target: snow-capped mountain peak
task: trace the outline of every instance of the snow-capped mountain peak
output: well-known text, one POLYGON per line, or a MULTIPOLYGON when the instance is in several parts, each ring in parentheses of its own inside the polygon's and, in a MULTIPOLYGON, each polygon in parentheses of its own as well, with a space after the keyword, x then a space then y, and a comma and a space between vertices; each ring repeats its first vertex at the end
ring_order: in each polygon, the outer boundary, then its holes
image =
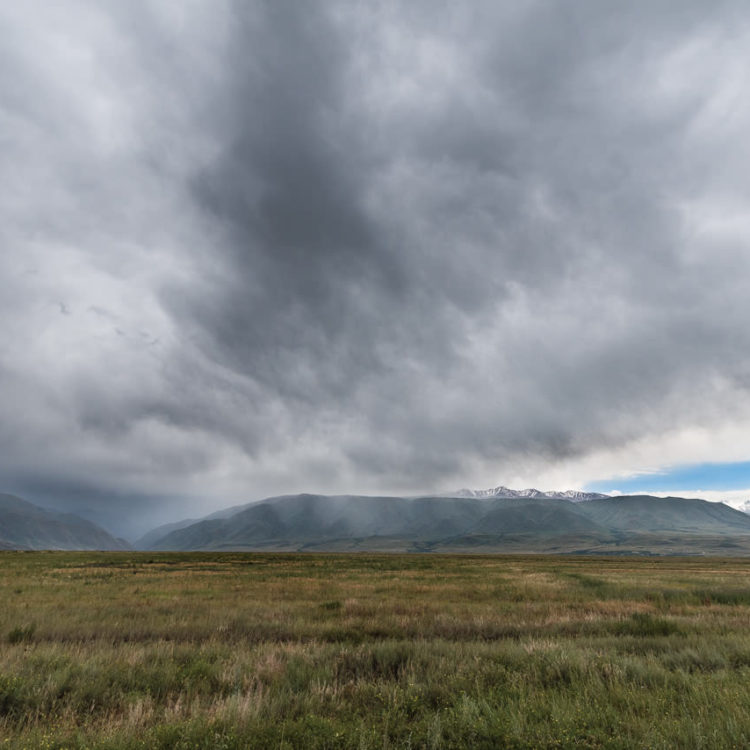
POLYGON ((579 502, 606 497, 604 494, 574 490, 558 491, 542 491, 532 488, 516 490, 503 486, 499 486, 482 490, 462 489, 449 494, 454 497, 481 498, 501 497, 563 499, 573 502, 579 502))

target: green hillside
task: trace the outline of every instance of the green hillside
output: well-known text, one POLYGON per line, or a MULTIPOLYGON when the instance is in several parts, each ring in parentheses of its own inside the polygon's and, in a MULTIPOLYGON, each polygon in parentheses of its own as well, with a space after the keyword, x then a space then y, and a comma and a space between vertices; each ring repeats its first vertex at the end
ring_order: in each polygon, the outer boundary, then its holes
POLYGON ((0 548, 11 549, 118 550, 128 549, 129 545, 123 540, 114 537, 97 525, 73 514, 56 512, 44 509, 12 495, 0 494, 0 548))

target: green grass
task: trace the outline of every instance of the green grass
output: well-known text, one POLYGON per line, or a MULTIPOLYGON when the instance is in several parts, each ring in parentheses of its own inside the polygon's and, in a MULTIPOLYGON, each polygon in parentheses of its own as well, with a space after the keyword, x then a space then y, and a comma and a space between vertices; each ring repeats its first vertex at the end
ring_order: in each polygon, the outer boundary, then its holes
POLYGON ((378 748, 744 748, 750 744, 750 559, 255 554, 221 553, 5 553, 0 559, 0 748, 378 748))

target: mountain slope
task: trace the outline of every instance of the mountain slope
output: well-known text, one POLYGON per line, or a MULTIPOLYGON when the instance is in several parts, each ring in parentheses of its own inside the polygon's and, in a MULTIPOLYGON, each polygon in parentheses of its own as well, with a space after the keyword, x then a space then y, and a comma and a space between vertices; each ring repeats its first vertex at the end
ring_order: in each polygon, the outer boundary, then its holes
POLYGON ((578 509, 594 522, 608 528, 624 532, 663 532, 727 534, 750 534, 750 516, 721 503, 712 503, 702 500, 669 497, 665 498, 642 495, 597 499, 578 504, 578 509))
POLYGON ((593 520, 578 512, 576 508, 564 507, 569 504, 563 501, 558 504, 545 503, 530 501, 523 505, 497 505, 482 518, 475 531, 485 534, 504 534, 529 533, 550 535, 582 533, 607 534, 607 529, 593 520))
POLYGON ((174 531, 182 529, 200 522, 200 519, 190 518, 179 521, 165 524, 157 527, 149 531, 134 542, 133 545, 135 549, 145 550, 149 549, 162 538, 174 531))
POLYGON ((270 498, 246 508, 227 519, 206 519, 192 526, 172 532, 152 546, 159 549, 232 548, 273 544, 299 544, 352 537, 399 536, 426 538, 457 533, 481 517, 478 501, 440 498, 417 498, 303 495, 270 498))
POLYGON ((139 550, 144 550, 151 549, 153 544, 157 542, 171 532, 177 530, 205 521, 216 519, 222 519, 230 517, 251 506, 256 504, 257 500, 248 503, 232 506, 212 513, 204 517, 198 519, 192 518, 185 519, 175 522, 164 524, 149 531, 134 542, 133 547, 139 550))
POLYGON ((11 549, 105 549, 109 550, 128 549, 129 545, 123 540, 115 538, 99 526, 75 515, 47 510, 12 495, 0 494, 0 548, 11 549))

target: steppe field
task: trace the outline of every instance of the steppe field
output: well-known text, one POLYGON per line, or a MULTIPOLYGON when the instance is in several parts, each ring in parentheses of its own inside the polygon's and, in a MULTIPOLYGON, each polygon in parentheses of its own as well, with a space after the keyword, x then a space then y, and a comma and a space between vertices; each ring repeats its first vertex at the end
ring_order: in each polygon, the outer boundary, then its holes
POLYGON ((2 552, 0 562, 0 748, 378 748, 744 748, 750 746, 750 559, 488 556, 2 552))

